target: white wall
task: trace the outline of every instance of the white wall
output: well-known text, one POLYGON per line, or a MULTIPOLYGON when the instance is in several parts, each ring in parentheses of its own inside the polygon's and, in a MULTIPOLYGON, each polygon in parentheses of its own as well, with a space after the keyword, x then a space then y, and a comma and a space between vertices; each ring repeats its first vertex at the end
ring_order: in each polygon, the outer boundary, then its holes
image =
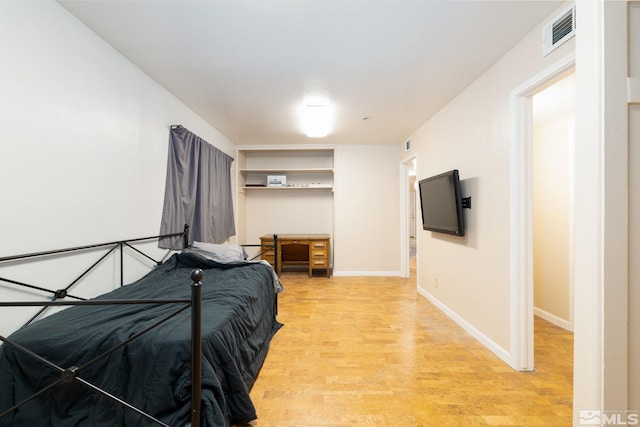
MULTIPOLYGON (((170 124, 181 124, 230 155, 235 155, 234 144, 218 132, 128 61, 54 1, 24 2, 4 2, 0 3, 0 51, 2 55, 2 72, 0 80, 0 112, 4 134, 0 142, 0 180, 2 187, 0 233, 0 257, 76 245, 158 234, 163 200, 170 124)), ((0 284, 0 298, 7 299, 13 288, 0 284)), ((54 266, 54 273, 65 271, 64 267, 54 266)), ((2 328, 8 327, 2 315, 2 328)), ((105 290, 95 290, 88 293, 100 293, 105 290)), ((72 280, 73 276, 58 281, 72 280)))
POLYGON ((466 236, 461 238, 418 230, 418 290, 437 304, 470 330, 500 357, 508 361, 510 348, 510 248, 509 244, 510 204, 509 162, 511 137, 509 104, 511 91, 572 51, 576 40, 571 40, 543 59, 541 49, 541 28, 545 21, 500 60, 421 127, 410 137, 418 158, 418 180, 451 169, 459 169, 462 182, 463 196, 472 196, 472 209, 465 210, 466 236))
POLYGON ((533 149, 533 254, 534 306, 538 315, 561 327, 571 330, 570 289, 570 244, 571 240, 570 223, 572 212, 570 208, 571 192, 570 186, 573 172, 571 165, 570 149, 573 145, 571 141, 575 124, 574 115, 556 118, 553 122, 536 127, 534 131, 533 149))
POLYGON ((334 247, 334 275, 400 275, 400 173, 397 159, 400 153, 400 146, 395 144, 382 145, 354 144, 352 145, 337 145, 335 155, 335 163, 336 173, 334 179, 335 186, 334 197, 335 208, 334 223, 335 236, 334 247))
POLYGON ((247 239, 246 243, 259 243, 259 237, 263 235, 282 234, 333 234, 333 195, 330 191, 320 190, 291 190, 279 191, 254 191, 246 197, 247 227, 246 231, 247 239))

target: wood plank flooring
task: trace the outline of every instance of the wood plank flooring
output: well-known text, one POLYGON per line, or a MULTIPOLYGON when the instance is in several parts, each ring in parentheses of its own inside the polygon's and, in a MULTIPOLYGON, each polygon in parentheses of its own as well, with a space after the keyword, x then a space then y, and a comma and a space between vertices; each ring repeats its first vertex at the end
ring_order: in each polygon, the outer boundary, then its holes
POLYGON ((536 372, 515 372, 416 292, 415 280, 386 277, 357 277, 307 278, 306 273, 283 273, 282 280, 286 290, 279 298, 279 320, 285 324, 272 341, 269 353, 251 393, 259 418, 251 423, 251 427, 436 426, 570 426, 572 422, 572 334, 541 319, 536 319, 536 372))

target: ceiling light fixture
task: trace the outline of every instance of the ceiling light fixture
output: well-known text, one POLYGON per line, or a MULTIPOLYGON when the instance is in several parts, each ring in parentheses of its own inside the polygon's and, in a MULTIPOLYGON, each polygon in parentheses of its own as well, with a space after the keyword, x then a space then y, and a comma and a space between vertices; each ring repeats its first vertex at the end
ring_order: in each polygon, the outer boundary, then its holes
POLYGON ((331 131, 333 126, 334 114, 333 108, 325 97, 306 97, 300 109, 300 116, 301 128, 306 135, 314 138, 327 136, 331 131))

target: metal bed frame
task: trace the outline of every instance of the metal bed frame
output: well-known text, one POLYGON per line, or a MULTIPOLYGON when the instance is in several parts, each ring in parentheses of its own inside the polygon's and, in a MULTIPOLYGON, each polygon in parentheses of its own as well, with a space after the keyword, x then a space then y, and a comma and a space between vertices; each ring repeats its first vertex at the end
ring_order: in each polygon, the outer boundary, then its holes
MULTIPOLYGON (((77 381, 107 398, 112 400, 137 413, 143 417, 162 426, 170 427, 162 421, 80 377, 82 371, 182 312, 191 308, 191 427, 200 427, 201 414, 202 334, 201 324, 202 308, 202 280, 205 274, 199 269, 192 270, 190 277, 192 281, 190 298, 118 300, 88 300, 68 293, 72 287, 118 248, 120 253, 120 286, 124 286, 124 249, 129 248, 160 266, 181 240, 185 248, 189 246, 189 225, 185 224, 183 232, 170 234, 81 246, 63 249, 25 254, 0 258, 0 264, 8 262, 72 252, 84 251, 97 248, 108 248, 105 253, 66 287, 58 290, 52 290, 6 278, 0 276, 0 281, 53 294, 51 301, 6 302, 0 301, 0 307, 43 307, 25 323, 23 327, 33 322, 49 307, 84 305, 168 304, 181 304, 176 310, 135 335, 80 366, 61 367, 43 358, 17 343, 0 334, 0 340, 4 345, 8 345, 59 372, 61 377, 33 394, 33 395, 1 413, 0 419, 24 405, 59 384, 77 381), (174 243, 162 259, 158 261, 131 245, 131 243, 176 237, 174 243), (57 301, 66 297, 74 300, 57 301)), ((271 248, 261 248, 261 252, 251 260, 258 258, 271 248)), ((278 238, 274 234, 274 250, 278 238)), ((277 295, 274 306, 277 314, 277 295)), ((275 265, 279 261, 276 252, 275 265)), ((247 247, 263 245, 241 245, 247 247)))

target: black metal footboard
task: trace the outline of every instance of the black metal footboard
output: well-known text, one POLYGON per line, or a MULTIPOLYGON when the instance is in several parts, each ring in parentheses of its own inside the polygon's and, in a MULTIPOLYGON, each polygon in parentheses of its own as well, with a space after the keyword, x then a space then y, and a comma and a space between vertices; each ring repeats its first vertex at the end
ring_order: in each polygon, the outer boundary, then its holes
POLYGON ((23 302, 0 302, 0 307, 39 306, 45 307, 56 306, 146 304, 180 304, 176 310, 128 339, 97 356, 80 366, 61 367, 24 347, 10 339, 0 335, 0 341, 55 370, 60 374, 60 378, 45 386, 29 397, 0 413, 0 420, 5 416, 17 410, 26 404, 59 384, 76 381, 105 397, 112 400, 137 413, 148 420, 163 426, 169 426, 156 418, 127 402, 93 384, 82 377, 82 372, 99 361, 159 326, 180 313, 190 308, 191 314, 191 426, 200 427, 201 407, 201 385, 202 341, 201 324, 202 286, 201 281, 204 275, 201 269, 196 269, 191 272, 192 286, 191 298, 169 299, 112 300, 23 302))
POLYGON ((157 265, 161 265, 181 241, 185 248, 188 244, 189 225, 187 224, 182 232, 178 233, 102 243, 5 257, 0 258, 0 263, 18 262, 29 259, 103 248, 107 250, 67 286, 57 290, 53 290, 0 276, 0 282, 52 294, 50 301, 40 301, 0 302, 0 307, 42 307, 39 311, 26 322, 23 327, 31 323, 39 317, 50 307, 85 305, 173 304, 178 304, 176 310, 128 339, 79 366, 61 367, 0 334, 2 343, 57 371, 61 375, 58 379, 43 387, 32 395, 0 413, 0 420, 59 384, 77 382, 107 398, 120 404, 159 425, 168 425, 105 390, 101 389, 82 377, 82 372, 94 364, 164 323, 185 310, 191 309, 191 365, 192 369, 191 376, 191 425, 196 427, 200 426, 201 404, 201 357, 202 350, 201 307, 202 303, 201 290, 201 281, 204 275, 201 269, 193 270, 191 274, 192 286, 191 298, 171 299, 105 300, 90 300, 74 295, 70 292, 77 283, 111 254, 118 250, 120 254, 120 286, 124 286, 124 249, 130 249, 152 261, 157 265), (157 260, 132 245, 135 243, 157 239, 176 237, 173 245, 165 254, 164 258, 157 260), (63 297, 73 299, 62 301, 63 297))
MULTIPOLYGON (((120 286, 124 286, 124 256, 125 248, 132 250, 158 265, 161 265, 182 240, 184 247, 188 245, 189 224, 185 224, 183 232, 164 235, 139 238, 73 247, 69 248, 38 252, 5 257, 0 258, 0 264, 4 263, 21 261, 35 258, 86 251, 92 249, 106 248, 106 252, 101 255, 98 259, 73 280, 66 287, 55 290, 48 289, 43 287, 7 278, 0 276, 0 281, 21 287, 39 291, 52 295, 51 301, 55 301, 59 299, 70 298, 81 301, 86 299, 69 293, 73 287, 79 283, 81 279, 94 269, 110 255, 119 249, 120 276, 120 286), (133 243, 175 237, 175 240, 171 248, 167 250, 163 258, 159 260, 157 260, 132 245, 133 243)), ((24 326, 31 323, 43 314, 50 305, 44 305, 35 315, 25 322, 24 326)))

